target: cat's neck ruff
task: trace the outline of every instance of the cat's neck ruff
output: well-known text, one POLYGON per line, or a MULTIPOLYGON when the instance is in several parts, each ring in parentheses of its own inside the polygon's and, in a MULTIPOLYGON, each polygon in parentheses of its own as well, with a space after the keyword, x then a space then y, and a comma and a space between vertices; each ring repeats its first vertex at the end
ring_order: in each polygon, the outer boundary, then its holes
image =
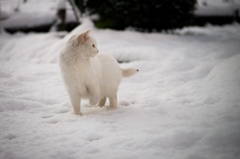
POLYGON ((68 62, 71 63, 73 65, 75 65, 79 67, 79 66, 83 66, 86 67, 90 65, 91 61, 92 60, 88 57, 83 57, 79 56, 81 57, 73 58, 74 59, 68 62))
POLYGON ((78 50, 75 50, 71 48, 69 49, 65 49, 67 50, 63 51, 61 56, 63 57, 61 58, 67 60, 65 61, 68 65, 75 64, 85 64, 90 62, 90 58, 92 58, 83 54, 78 50))

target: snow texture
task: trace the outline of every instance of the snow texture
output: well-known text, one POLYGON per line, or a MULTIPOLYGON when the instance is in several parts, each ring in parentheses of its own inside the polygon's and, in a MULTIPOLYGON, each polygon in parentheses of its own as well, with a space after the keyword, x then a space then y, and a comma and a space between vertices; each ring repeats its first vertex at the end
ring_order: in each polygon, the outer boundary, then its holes
MULTIPOLYGON (((202 16, 234 16, 235 12, 237 9, 240 10, 240 0, 198 0, 197 6, 195 12, 193 12, 197 15, 202 16)), ((239 15, 240 17, 240 14, 239 15)))
POLYGON ((67 8, 66 18, 66 22, 75 22, 76 20, 70 5, 64 0, 29 0, 25 3, 20 3, 21 1, 13 0, 8 0, 10 1, 5 1, 1 2, 2 8, 1 8, 3 13, 8 15, 8 19, 7 19, 2 22, 4 27, 9 28, 29 27, 40 26, 40 25, 53 24, 56 19, 57 10, 67 8), (13 10, 18 7, 17 6, 20 2, 19 9, 17 12, 13 10))
POLYGON ((31 33, 27 34, 19 33, 12 35, 5 33, 0 36, 0 159, 7 159, 91 159, 101 158, 108 159, 210 159, 235 159, 240 158, 240 76, 240 28, 238 24, 228 25, 222 27, 212 26, 188 28, 176 30, 175 34, 147 33, 140 33, 132 31, 116 31, 107 29, 103 30, 95 28, 90 20, 86 19, 82 24, 70 33, 31 33), (118 109, 111 111, 107 111, 108 103, 104 108, 88 106, 88 101, 82 101, 82 108, 83 116, 72 115, 72 108, 67 94, 61 81, 57 58, 59 52, 70 37, 74 34, 82 32, 92 27, 92 35, 98 40, 98 47, 100 51, 108 52, 118 60, 129 62, 120 64, 121 68, 135 67, 141 70, 138 74, 130 78, 123 79, 118 92, 118 109))
POLYGON ((64 0, 58 0, 58 3, 57 8, 60 9, 66 9, 66 1, 64 0))

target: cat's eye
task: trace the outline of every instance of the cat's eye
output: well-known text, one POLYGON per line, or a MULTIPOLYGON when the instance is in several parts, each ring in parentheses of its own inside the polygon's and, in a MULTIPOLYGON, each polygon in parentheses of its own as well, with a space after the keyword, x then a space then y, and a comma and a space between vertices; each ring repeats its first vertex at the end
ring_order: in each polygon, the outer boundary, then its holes
POLYGON ((92 45, 94 49, 95 47, 94 43, 93 45, 92 45))

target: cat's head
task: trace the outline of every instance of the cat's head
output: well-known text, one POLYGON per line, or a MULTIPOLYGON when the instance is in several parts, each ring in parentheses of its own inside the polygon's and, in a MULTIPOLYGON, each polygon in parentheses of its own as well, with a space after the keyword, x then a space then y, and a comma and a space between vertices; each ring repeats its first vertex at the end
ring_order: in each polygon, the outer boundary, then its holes
POLYGON ((88 58, 96 56, 99 51, 97 47, 97 42, 94 37, 90 35, 91 29, 88 30, 80 34, 74 35, 69 41, 70 45, 80 54, 86 58, 88 58))

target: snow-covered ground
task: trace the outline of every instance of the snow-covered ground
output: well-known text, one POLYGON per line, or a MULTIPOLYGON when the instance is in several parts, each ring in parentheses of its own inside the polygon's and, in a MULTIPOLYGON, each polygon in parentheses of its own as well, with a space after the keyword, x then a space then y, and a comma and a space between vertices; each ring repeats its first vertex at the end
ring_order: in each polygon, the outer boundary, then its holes
POLYGON ((101 159, 217 159, 240 159, 240 25, 236 24, 219 27, 210 25, 204 28, 196 27, 185 28, 181 30, 176 30, 175 34, 141 33, 130 31, 98 30, 88 19, 83 24, 70 33, 31 33, 27 34, 19 33, 12 35, 5 33, 0 36, 0 159, 101 159), (58 53, 71 35, 84 31, 92 26, 92 34, 97 39, 99 51, 107 52, 120 61, 126 61, 130 62, 120 64, 121 68, 135 67, 141 70, 138 74, 130 78, 123 79, 118 92, 118 109, 111 111, 107 111, 107 106, 102 108, 89 106, 87 101, 82 102, 83 117, 73 115, 69 99, 61 81, 57 59, 58 53))
MULTIPOLYGON (((66 22, 75 22, 76 20, 70 4, 66 1, 66 5, 67 6, 61 5, 65 3, 65 0, 29 0, 25 3, 24 4, 22 0, 10 0, 6 1, 0 1, 1 12, 6 19, 2 21, 2 23, 3 27, 8 28, 32 27, 44 25, 49 24, 53 24, 56 19, 56 15, 58 8, 62 8, 66 7, 67 10, 66 15, 66 22), (17 7, 19 11, 14 11, 16 10, 17 7)), ((0 18, 1 20, 1 15, 0 18)))
MULTIPOLYGON (((240 10, 240 0, 197 0, 197 4, 195 12, 195 15, 202 16, 234 16, 237 9, 240 10)), ((240 16, 240 12, 239 15, 237 16, 240 16)))

